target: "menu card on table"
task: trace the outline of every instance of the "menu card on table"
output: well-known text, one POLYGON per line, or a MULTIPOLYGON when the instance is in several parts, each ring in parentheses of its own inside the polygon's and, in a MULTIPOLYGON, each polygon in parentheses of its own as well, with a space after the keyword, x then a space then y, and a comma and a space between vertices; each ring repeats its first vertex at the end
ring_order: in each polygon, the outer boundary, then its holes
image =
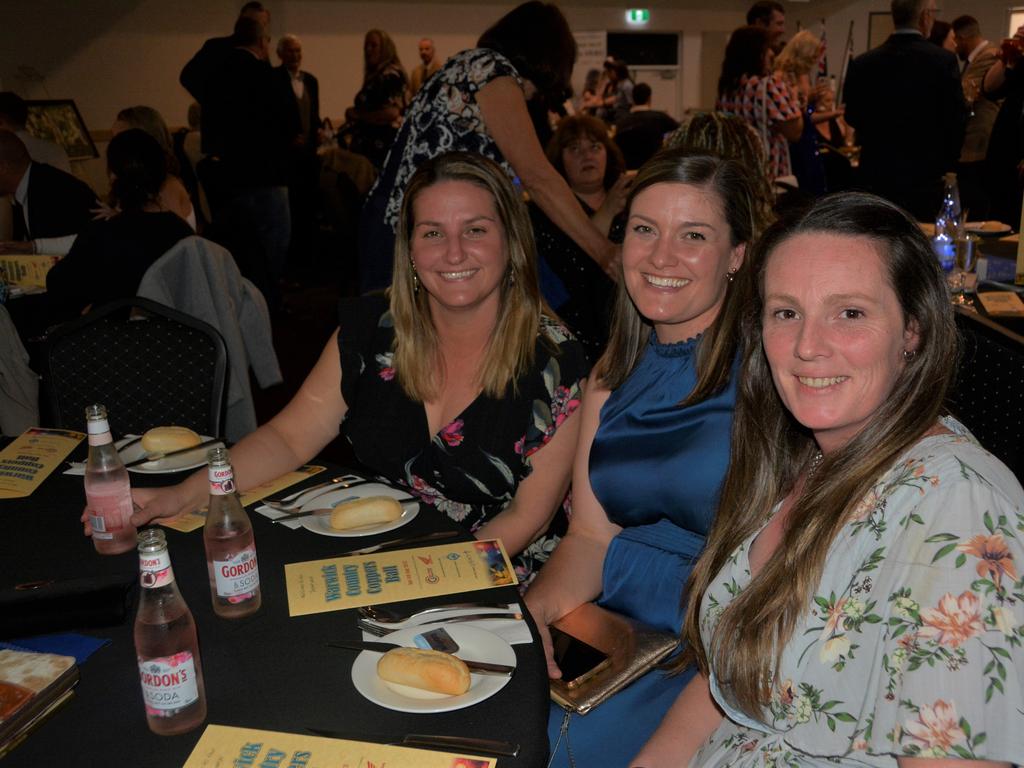
POLYGON ((450 753, 304 735, 213 725, 209 724, 183 768, 232 768, 236 766, 293 766, 305 768, 470 768, 493 768, 498 765, 495 758, 471 757, 450 753))
POLYGON ((0 499, 25 497, 31 494, 66 458, 77 446, 86 435, 80 432, 52 429, 30 428, 0 452, 0 499))
POLYGON ((12 285, 29 288, 46 288, 46 275, 55 263, 63 257, 56 255, 30 254, 8 254, 0 257, 0 266, 5 272, 7 281, 12 285))
POLYGON ((378 604, 473 591, 516 584, 517 580, 510 561, 499 540, 473 541, 382 552, 362 556, 342 557, 285 565, 285 571, 290 617, 378 604))
MULTIPOLYGON (((287 473, 265 483, 254 487, 240 495, 240 499, 243 506, 247 506, 276 493, 290 486, 308 479, 325 470, 325 466, 311 465, 305 465, 296 470, 287 473)), ((206 518, 206 507, 190 513, 185 513, 160 523, 166 527, 183 532, 189 532, 204 526, 206 518)))

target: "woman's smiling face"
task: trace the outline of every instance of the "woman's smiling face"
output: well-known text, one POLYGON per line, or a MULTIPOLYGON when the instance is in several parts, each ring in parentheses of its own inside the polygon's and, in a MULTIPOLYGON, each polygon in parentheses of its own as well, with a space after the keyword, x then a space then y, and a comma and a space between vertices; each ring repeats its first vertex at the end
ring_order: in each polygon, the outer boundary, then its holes
POLYGON ((652 185, 635 195, 630 208, 622 257, 625 285, 640 314, 653 324, 660 343, 672 343, 694 337, 710 326, 720 310, 726 294, 727 274, 738 269, 742 263, 745 244, 732 245, 732 233, 724 214, 723 204, 711 187, 667 182, 652 185))
POLYGON ((764 308, 762 341, 776 387, 785 406, 801 424, 812 430, 821 449, 827 453, 843 446, 869 422, 890 396, 905 366, 904 353, 916 351, 919 335, 908 325, 877 245, 870 238, 813 232, 796 235, 782 242, 769 257, 764 274, 764 308))

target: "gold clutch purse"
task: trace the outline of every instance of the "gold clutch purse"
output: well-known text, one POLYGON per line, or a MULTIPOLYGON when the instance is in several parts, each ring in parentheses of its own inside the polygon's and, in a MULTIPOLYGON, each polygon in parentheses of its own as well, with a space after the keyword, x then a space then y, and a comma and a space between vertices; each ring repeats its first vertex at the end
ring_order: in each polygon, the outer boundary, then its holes
POLYGON ((676 635, 657 630, 592 603, 585 603, 554 623, 554 627, 587 643, 608 655, 610 664, 572 689, 562 680, 550 680, 550 694, 553 701, 565 709, 584 715, 657 665, 680 645, 676 635))

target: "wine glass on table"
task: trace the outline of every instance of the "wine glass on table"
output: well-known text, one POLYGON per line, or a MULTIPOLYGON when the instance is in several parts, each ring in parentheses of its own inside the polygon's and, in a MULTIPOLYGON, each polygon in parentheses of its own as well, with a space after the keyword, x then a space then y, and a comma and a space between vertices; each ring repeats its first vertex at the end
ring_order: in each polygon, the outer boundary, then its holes
POLYGON ((965 296, 966 276, 973 272, 976 266, 980 239, 977 235, 965 231, 956 244, 957 288, 957 293, 953 300, 953 304, 972 306, 974 302, 965 296))

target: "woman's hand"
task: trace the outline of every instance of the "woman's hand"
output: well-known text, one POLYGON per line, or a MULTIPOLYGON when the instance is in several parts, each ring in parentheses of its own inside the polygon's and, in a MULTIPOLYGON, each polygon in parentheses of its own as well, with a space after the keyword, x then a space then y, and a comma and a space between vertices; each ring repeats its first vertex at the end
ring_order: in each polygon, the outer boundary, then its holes
POLYGON ((120 213, 120 209, 99 201, 96 207, 90 210, 93 215, 93 220, 109 220, 120 213))
POLYGON ((139 527, 157 520, 165 520, 197 509, 199 505, 188 490, 187 481, 173 486, 157 488, 132 488, 132 494, 135 510, 131 518, 132 525, 139 527))
POLYGON ((550 679, 561 679, 562 673, 553 658, 553 645, 549 629, 549 621, 544 611, 544 607, 539 600, 531 600, 528 591, 524 601, 535 622, 542 644, 546 661, 548 674, 550 679))

